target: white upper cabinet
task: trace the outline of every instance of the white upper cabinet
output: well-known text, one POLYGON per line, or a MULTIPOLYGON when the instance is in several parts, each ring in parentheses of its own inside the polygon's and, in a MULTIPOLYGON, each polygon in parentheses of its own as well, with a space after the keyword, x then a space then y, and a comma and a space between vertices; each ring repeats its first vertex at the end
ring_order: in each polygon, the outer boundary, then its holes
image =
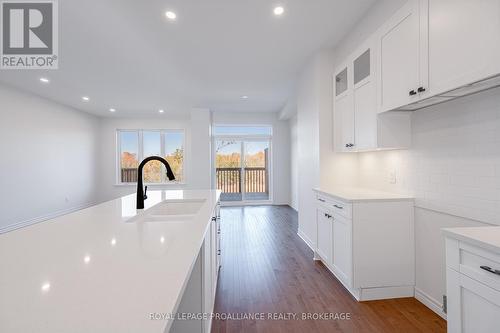
POLYGON ((500 21, 500 0, 410 0, 376 32, 379 49, 377 96, 378 112, 385 112, 395 110, 415 110, 494 87, 500 86, 500 21))
POLYGON ((354 105, 353 107, 355 118, 354 124, 355 134, 355 148, 358 150, 365 150, 377 147, 377 115, 375 111, 376 102, 375 95, 375 84, 372 73, 373 64, 372 49, 369 48, 353 60, 353 101, 354 105))
POLYGON ((339 66, 334 76, 334 146, 336 152, 354 152, 381 149, 408 148, 410 142, 410 114, 395 114, 381 116, 377 115, 376 84, 376 53, 375 39, 372 38, 366 42, 355 52, 351 55, 343 65, 339 66))
POLYGON ((418 0, 411 0, 403 7, 381 27, 377 34, 380 55, 378 64, 379 72, 378 97, 379 111, 383 112, 396 109, 400 107, 417 101, 426 95, 427 88, 427 61, 426 57, 427 45, 424 38, 425 34, 425 18, 422 18, 424 10, 422 2, 418 0))
POLYGON ((431 94, 438 94, 469 84, 500 73, 500 0, 429 0, 429 71, 431 94))
POLYGON ((342 65, 334 77, 335 96, 334 101, 335 108, 334 121, 335 128, 334 133, 335 136, 334 143, 335 150, 340 151, 349 151, 354 147, 355 139, 354 121, 355 121, 353 102, 352 85, 351 80, 352 74, 348 65, 342 65))

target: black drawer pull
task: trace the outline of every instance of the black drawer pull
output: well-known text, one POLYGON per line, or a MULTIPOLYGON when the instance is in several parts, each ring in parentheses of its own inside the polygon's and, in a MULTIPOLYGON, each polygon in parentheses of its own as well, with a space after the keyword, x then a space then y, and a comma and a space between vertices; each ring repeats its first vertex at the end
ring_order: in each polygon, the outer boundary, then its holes
POLYGON ((427 90, 423 87, 420 87, 416 90, 420 93, 425 91, 427 90))
POLYGON ((343 209, 343 207, 342 206, 334 205, 334 207, 339 209, 343 209))
POLYGON ((491 268, 492 267, 486 266, 480 266, 480 268, 494 274, 499 275, 500 275, 500 270, 496 270, 491 268))
POLYGON ((414 90, 411 90, 409 93, 410 96, 416 95, 418 93, 414 90))
POLYGON ((325 200, 320 198, 318 198, 319 201, 324 202, 325 202, 325 200))

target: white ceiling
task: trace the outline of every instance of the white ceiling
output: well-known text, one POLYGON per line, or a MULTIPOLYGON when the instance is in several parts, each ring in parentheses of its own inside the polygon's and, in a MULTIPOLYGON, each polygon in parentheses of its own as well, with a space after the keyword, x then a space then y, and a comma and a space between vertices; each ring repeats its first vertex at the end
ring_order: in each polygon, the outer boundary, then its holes
POLYGON ((355 23, 375 0, 285 0, 278 3, 268 0, 86 0, 59 0, 59 69, 50 71, 32 70, 0 70, 0 81, 94 114, 110 116, 109 107, 117 108, 115 115, 139 115, 156 114, 160 108, 170 112, 183 111, 193 107, 201 107, 219 111, 278 111, 286 102, 292 91, 299 72, 309 57, 318 49, 335 45, 355 23), (285 15, 276 18, 272 13, 274 6, 279 3, 285 7, 285 15), (166 9, 177 12, 177 20, 171 23, 164 16, 166 9), (43 76, 51 79, 50 84, 41 84, 38 79, 43 76), (85 104, 80 98, 86 94, 91 100, 85 104), (240 99, 242 95, 249 95, 247 100, 240 99))

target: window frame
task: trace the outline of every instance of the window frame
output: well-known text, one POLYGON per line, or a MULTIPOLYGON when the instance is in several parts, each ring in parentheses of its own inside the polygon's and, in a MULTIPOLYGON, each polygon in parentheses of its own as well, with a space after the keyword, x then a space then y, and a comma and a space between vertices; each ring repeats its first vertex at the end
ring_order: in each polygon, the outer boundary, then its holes
POLYGON ((122 182, 121 177, 121 133, 126 132, 132 132, 137 133, 138 141, 138 158, 139 164, 144 158, 144 145, 143 136, 144 132, 160 132, 160 156, 164 158, 165 152, 165 133, 182 133, 183 160, 182 171, 182 181, 177 181, 167 182, 166 175, 162 173, 162 181, 157 183, 144 183, 145 185, 152 186, 169 186, 182 185, 186 184, 186 149, 186 129, 152 129, 144 128, 142 129, 116 129, 116 150, 115 157, 116 155, 115 176, 115 185, 122 186, 136 186, 138 182, 122 182))
POLYGON ((268 204, 274 202, 274 155, 273 144, 275 129, 274 124, 262 123, 251 123, 247 124, 231 123, 232 124, 224 123, 213 123, 212 126, 214 128, 218 126, 225 127, 270 127, 270 134, 233 135, 220 135, 216 134, 212 130, 211 137, 211 153, 213 162, 211 169, 211 183, 214 188, 216 187, 216 141, 224 139, 242 141, 242 161, 241 168, 243 165, 245 156, 243 147, 245 141, 261 141, 269 143, 269 158, 268 162, 269 174, 269 200, 244 200, 232 202, 228 201, 223 202, 223 206, 234 206, 251 204, 249 205, 268 204))

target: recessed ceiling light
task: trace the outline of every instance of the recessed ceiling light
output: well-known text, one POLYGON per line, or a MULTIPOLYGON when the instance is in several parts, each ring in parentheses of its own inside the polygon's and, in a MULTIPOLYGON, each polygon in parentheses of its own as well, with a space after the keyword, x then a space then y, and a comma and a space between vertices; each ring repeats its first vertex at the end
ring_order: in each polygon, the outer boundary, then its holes
POLYGON ((87 102, 91 99, 87 96, 83 96, 82 99, 83 101, 87 102))
POLYGON ((175 12, 171 11, 167 11, 165 14, 166 17, 170 20, 175 20, 177 16, 175 12))
POLYGON ((160 242, 163 243, 165 242, 165 238, 162 236, 161 235, 160 242))
POLYGON ((110 108, 109 110, 110 112, 114 112, 117 110, 113 108, 110 108))
POLYGON ((276 6, 278 7, 275 7, 273 11, 275 16, 281 16, 284 12, 284 7, 280 6, 276 6))
POLYGON ((165 110, 161 109, 157 112, 162 113, 164 113, 164 111, 165 110))
POLYGON ((246 95, 244 95, 240 97, 242 98, 240 99, 246 99, 250 98, 246 95))
POLYGON ((87 255, 84 257, 84 261, 87 265, 89 263, 91 259, 89 255, 87 255))
POLYGON ((47 78, 41 77, 43 78, 38 79, 43 83, 48 83, 51 81, 47 78))
POLYGON ((111 243, 112 246, 115 246, 117 242, 116 239, 117 238, 112 238, 110 243, 111 243))
POLYGON ((50 289, 50 284, 51 283, 48 282, 44 283, 41 287, 41 291, 44 292, 48 292, 50 289))

